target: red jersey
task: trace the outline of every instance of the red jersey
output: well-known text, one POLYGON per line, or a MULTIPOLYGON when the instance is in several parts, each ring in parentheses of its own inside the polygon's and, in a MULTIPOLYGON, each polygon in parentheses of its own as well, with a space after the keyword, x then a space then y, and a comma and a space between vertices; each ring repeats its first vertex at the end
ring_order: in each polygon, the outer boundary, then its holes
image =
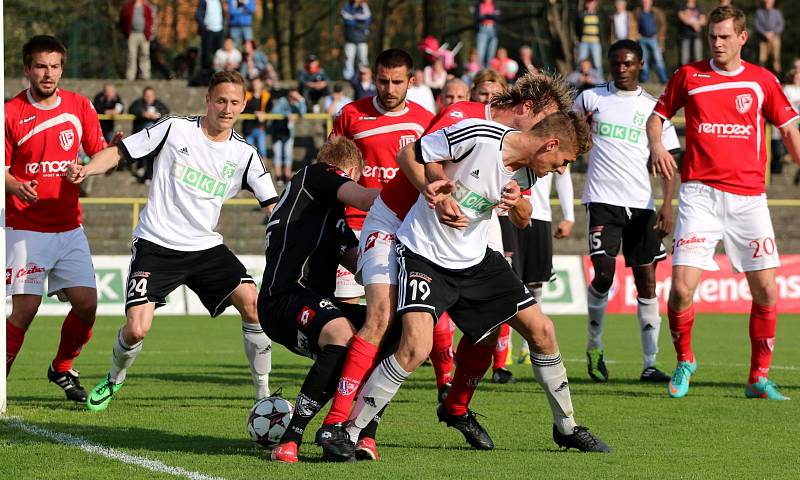
POLYGON ((761 67, 743 61, 739 69, 732 72, 721 71, 708 60, 682 66, 670 80, 653 112, 668 120, 681 108, 685 108, 686 128, 686 151, 682 162, 681 173, 682 182, 694 180, 726 192, 742 195, 759 195, 765 191, 766 149, 765 138, 765 118, 776 126, 781 127, 795 120, 797 115, 773 74, 761 67))
MULTIPOLYGON (((397 175, 385 186, 380 195, 383 202, 402 220, 406 215, 418 198, 419 192, 400 170, 397 175)), ((490 120, 491 118, 489 105, 477 102, 462 101, 452 105, 439 113, 430 123, 424 133, 425 134, 453 125, 465 119, 470 118, 490 120)))
MULTIPOLYGON (((343 107, 336 116, 331 136, 343 136, 355 142, 362 154, 365 166, 358 183, 368 188, 382 189, 391 180, 401 174, 395 158, 399 149, 421 137, 425 128, 431 122, 432 114, 417 104, 407 100, 405 109, 397 112, 388 112, 380 106, 375 96, 360 99, 343 107)), ((353 230, 360 230, 367 212, 347 206, 346 217, 348 224, 353 230)))
POLYGON ((5 104, 5 164, 11 175, 21 182, 37 180, 38 202, 28 203, 14 195, 6 194, 6 226, 16 229, 43 232, 64 232, 78 227, 82 223, 78 186, 70 183, 65 179, 68 165, 77 161, 80 146, 90 157, 106 147, 97 114, 88 99, 76 93, 59 89, 57 102, 51 106, 37 104, 26 89, 5 104))

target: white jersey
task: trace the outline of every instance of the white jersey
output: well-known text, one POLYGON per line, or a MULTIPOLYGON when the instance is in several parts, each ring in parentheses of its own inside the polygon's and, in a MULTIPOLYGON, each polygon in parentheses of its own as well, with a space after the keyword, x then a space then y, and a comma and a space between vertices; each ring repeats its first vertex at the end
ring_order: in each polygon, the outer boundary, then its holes
POLYGON ((484 258, 488 243, 487 236, 493 208, 500 203, 504 186, 514 178, 514 173, 504 166, 502 156, 503 140, 508 133, 517 131, 498 123, 484 120, 467 119, 454 125, 426 135, 419 140, 424 163, 449 161, 444 165, 445 174, 457 185, 452 197, 459 205, 469 224, 465 229, 456 229, 444 225, 438 220, 435 210, 429 208, 424 196, 419 197, 397 232, 397 239, 415 253, 442 267, 450 269, 463 269, 476 265, 484 258))
POLYGON ((571 222, 575 221, 573 196, 574 192, 569 168, 568 167, 562 175, 552 172, 548 173, 545 177, 538 179, 534 187, 530 189, 530 195, 524 194, 530 200, 532 207, 531 218, 538 221, 552 222, 552 209, 550 203, 551 192, 553 181, 555 181, 556 189, 561 207, 563 219, 571 222))
POLYGON ((132 161, 154 156, 154 172, 147 203, 141 212, 134 236, 150 241, 164 247, 181 251, 197 251, 211 248, 223 243, 222 235, 214 231, 224 201, 233 197, 242 190, 251 190, 263 207, 278 200, 273 183, 256 150, 233 130, 227 141, 214 142, 204 134, 200 124, 201 117, 167 117, 153 126, 128 137, 120 143, 132 161))
MULTIPOLYGON (((603 85, 583 91, 576 99, 572 109, 579 113, 592 115, 591 125, 593 145, 589 158, 589 167, 581 203, 599 202, 618 206, 646 209, 654 209, 652 190, 647 165, 650 155, 645 125, 657 101, 640 87, 634 91, 621 91, 610 82, 603 85)), ((680 145, 673 125, 666 120, 663 125, 662 142, 667 150, 679 149, 680 145)))

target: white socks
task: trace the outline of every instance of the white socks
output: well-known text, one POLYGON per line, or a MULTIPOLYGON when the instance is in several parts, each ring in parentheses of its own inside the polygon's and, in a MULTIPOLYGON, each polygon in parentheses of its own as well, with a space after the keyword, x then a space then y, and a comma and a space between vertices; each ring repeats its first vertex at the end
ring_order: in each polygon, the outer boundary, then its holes
POLYGON ((637 316, 641 330, 641 339, 643 355, 643 363, 645 369, 655 364, 658 351, 658 340, 661 323, 661 318, 659 314, 658 298, 647 299, 637 298, 637 316))
POLYGON ((566 371, 559 353, 547 355, 531 352, 533 373, 539 384, 544 390, 549 402, 555 425, 563 435, 571 435, 575 426, 577 425, 573 417, 573 409, 566 371))
POLYGON ((118 332, 117 338, 112 351, 112 366, 109 372, 109 378, 112 383, 116 384, 120 384, 124 382, 127 370, 132 364, 139 353, 142 349, 142 341, 130 346, 122 339, 122 333, 123 327, 118 332))
POLYGON ((264 398, 270 395, 269 382, 269 375, 271 371, 271 362, 272 344, 270 339, 266 335, 259 324, 249 323, 243 320, 242 323, 242 332, 244 348, 249 364, 255 389, 255 398, 258 399, 264 398))
POLYGON ((597 292, 590 283, 587 289, 588 317, 589 317, 587 350, 596 348, 603 349, 602 337, 605 314, 608 298, 608 292, 602 293, 597 292))
POLYGON ((351 439, 358 440, 360 432, 392 399, 410 373, 404 370, 397 361, 393 354, 379 363, 367 381, 363 385, 350 416, 352 420, 347 429, 351 439))

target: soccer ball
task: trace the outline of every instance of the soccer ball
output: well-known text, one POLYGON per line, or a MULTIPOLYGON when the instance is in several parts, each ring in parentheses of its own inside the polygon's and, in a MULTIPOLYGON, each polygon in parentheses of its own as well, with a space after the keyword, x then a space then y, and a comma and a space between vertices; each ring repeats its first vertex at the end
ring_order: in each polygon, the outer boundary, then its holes
POLYGON ((270 396, 259 401, 249 410, 247 424, 247 430, 252 440, 261 446, 268 448, 272 448, 277 446, 283 434, 287 428, 292 417, 294 408, 292 404, 287 400, 279 396, 270 396))

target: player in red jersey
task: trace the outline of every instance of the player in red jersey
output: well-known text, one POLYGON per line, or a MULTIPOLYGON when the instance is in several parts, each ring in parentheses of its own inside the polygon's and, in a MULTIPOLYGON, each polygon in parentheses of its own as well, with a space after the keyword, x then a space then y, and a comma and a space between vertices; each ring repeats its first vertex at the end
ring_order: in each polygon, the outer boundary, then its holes
POLYGON ((686 120, 686 153, 682 163, 678 213, 673 242, 673 266, 668 315, 678 363, 668 387, 670 397, 679 398, 687 395, 690 378, 698 366, 691 348, 691 332, 694 321, 693 297, 703 270, 719 270, 713 257, 717 242, 722 240, 729 259, 735 271, 745 273, 753 298, 750 317, 751 363, 745 394, 749 398, 786 399, 768 378, 777 321, 776 307, 777 295, 775 272, 779 259, 765 193, 766 156, 764 118, 779 128, 783 140, 796 163, 800 163, 800 134, 795 124, 798 118, 775 77, 765 69, 741 60, 741 50, 748 38, 745 15, 737 7, 723 6, 715 9, 710 15, 708 35, 712 59, 682 66, 672 77, 647 123, 647 132, 654 160, 654 170, 669 178, 677 165, 661 142, 662 122, 684 107, 686 120))
POLYGON ((80 147, 90 156, 106 147, 97 115, 88 99, 75 93, 58 88, 67 51, 55 37, 42 35, 31 38, 23 47, 23 69, 31 87, 21 92, 5 105, 6 227, 6 294, 12 296, 12 311, 6 321, 6 368, 8 373, 22 345, 25 334, 38 310, 47 279, 47 294, 67 298, 72 308, 63 322, 58 350, 48 369, 48 379, 63 389, 68 399, 79 402, 86 401, 86 393, 79 381, 79 373, 72 368, 74 360, 91 337, 97 303, 95 278, 88 242, 82 228, 78 186, 70 183, 65 178, 68 166, 77 161, 80 147))

